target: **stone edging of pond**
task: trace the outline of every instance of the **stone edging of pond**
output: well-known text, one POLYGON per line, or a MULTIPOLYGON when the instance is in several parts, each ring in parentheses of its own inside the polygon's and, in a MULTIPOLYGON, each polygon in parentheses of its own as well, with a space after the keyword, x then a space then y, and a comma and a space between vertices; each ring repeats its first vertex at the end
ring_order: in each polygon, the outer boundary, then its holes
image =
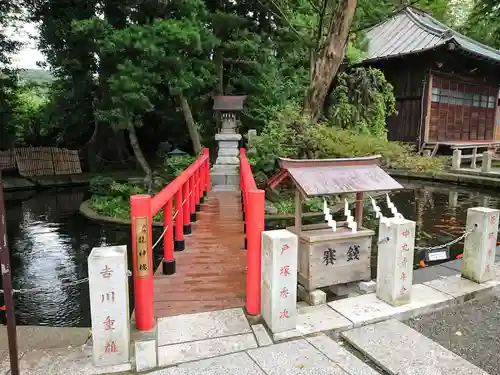
POLYGON ((73 186, 84 186, 89 184, 92 178, 100 176, 109 176, 118 182, 124 182, 138 178, 138 176, 132 175, 127 171, 123 172, 119 171, 104 173, 85 173, 70 175, 43 176, 25 177, 4 175, 3 178, 4 191, 11 191, 26 190, 40 188, 70 187, 73 186))
POLYGON ((412 172, 404 170, 391 169, 386 171, 393 177, 403 177, 409 179, 416 179, 440 182, 445 182, 459 184, 492 188, 500 187, 500 178, 489 177, 477 174, 472 171, 464 171, 464 173, 453 172, 455 173, 448 172, 444 172, 434 175, 429 173, 417 172, 412 172))
MULTIPOLYGON (((98 213, 91 209, 90 204, 90 200, 82 202, 79 208, 79 213, 88 219, 98 222, 112 224, 120 225, 124 225, 131 226, 131 220, 111 217, 100 215, 98 213)), ((153 222, 153 227, 163 227, 163 223, 153 222)))

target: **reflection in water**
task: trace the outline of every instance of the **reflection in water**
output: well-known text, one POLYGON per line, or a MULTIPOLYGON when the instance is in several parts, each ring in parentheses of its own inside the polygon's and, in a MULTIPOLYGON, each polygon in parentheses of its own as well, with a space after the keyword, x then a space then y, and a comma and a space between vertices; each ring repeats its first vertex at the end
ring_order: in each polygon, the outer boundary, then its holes
MULTIPOLYGON (((408 190, 392 193, 391 198, 400 212, 407 218, 416 221, 416 246, 425 247, 438 245, 447 243, 460 236, 465 231, 467 208, 483 206, 481 207, 500 208, 500 198, 493 190, 483 191, 476 189, 449 185, 399 180, 408 190)), ((454 258, 463 251, 463 241, 451 247, 450 256, 454 258)), ((415 257, 417 261, 423 258, 425 254, 417 252, 415 257)), ((372 221, 371 226, 377 226, 372 221)))
MULTIPOLYGON (((127 245, 130 250, 130 229, 126 226, 100 225, 87 220, 78 213, 78 207, 84 198, 84 190, 51 190, 28 198, 24 196, 18 201, 15 194, 6 195, 6 207, 8 242, 11 254, 13 277, 13 288, 18 289, 29 289, 28 293, 16 293, 14 298, 17 322, 22 325, 75 326, 90 326, 90 313, 88 283, 71 286, 67 285, 88 276, 87 259, 93 247, 112 245, 127 245)), ((131 261, 129 253, 129 269, 131 269, 131 261)), ((5 318, 0 314, 0 322, 5 318)), ((130 288, 132 298, 132 282, 130 288)))
MULTIPOLYGON (((494 190, 483 190, 460 186, 425 182, 421 181, 398 179, 398 181, 407 189, 390 193, 391 199, 399 211, 405 218, 416 221, 416 247, 426 247, 445 244, 462 235, 465 230, 467 212, 468 208, 481 206, 500 209, 500 195, 495 194, 494 190)), ((368 198, 365 202, 364 219, 364 226, 378 233, 378 221, 374 217, 368 198)), ((278 220, 266 223, 266 229, 277 229, 292 225, 294 220, 278 220)), ((377 259, 377 233, 372 244, 372 276, 375 276, 377 259)), ((450 258, 453 259, 463 251, 463 240, 450 248, 450 258)), ((386 204, 385 196, 381 196, 377 200, 385 216, 392 216, 386 204)), ((416 265, 426 256, 423 251, 415 251, 414 265, 416 265)), ((303 219, 305 224, 323 223, 323 217, 303 219)), ((345 218, 341 212, 334 215, 336 220, 343 221, 345 218)))

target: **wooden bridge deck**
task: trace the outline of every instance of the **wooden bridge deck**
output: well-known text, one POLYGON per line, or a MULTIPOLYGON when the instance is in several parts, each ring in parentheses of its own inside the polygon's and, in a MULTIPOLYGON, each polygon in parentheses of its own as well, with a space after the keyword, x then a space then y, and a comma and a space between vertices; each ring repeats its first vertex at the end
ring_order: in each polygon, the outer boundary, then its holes
POLYGON ((201 211, 197 213, 197 221, 192 224, 192 234, 185 236, 186 250, 175 253, 176 265, 176 274, 168 276, 163 276, 161 267, 156 271, 154 279, 155 313, 156 318, 176 315, 245 306, 246 253, 244 249, 244 241, 243 224, 239 192, 209 192, 205 203, 201 205, 201 211))

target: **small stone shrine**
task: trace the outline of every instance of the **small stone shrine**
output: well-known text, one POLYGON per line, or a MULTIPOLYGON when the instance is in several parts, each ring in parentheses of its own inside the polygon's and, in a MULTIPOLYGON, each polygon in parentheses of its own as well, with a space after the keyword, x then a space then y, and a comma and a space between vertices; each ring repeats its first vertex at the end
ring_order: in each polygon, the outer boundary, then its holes
POLYGON ((216 134, 215 139, 218 143, 218 152, 216 161, 211 173, 213 190, 239 190, 239 143, 242 137, 238 134, 239 116, 243 108, 243 103, 247 96, 216 96, 214 102, 213 110, 220 119, 222 124, 218 134, 216 134))
POLYGON ((357 158, 302 160, 295 160, 283 158, 279 160, 281 168, 288 173, 281 180, 289 176, 296 188, 295 209, 295 226, 287 229, 298 236, 298 283, 302 285, 308 294, 314 299, 312 295, 318 288, 329 287, 350 282, 371 280, 371 250, 373 231, 362 226, 364 192, 396 190, 403 187, 378 166, 379 155, 357 158), (323 197, 331 195, 356 194, 355 216, 351 215, 347 200, 345 200, 344 214, 347 221, 338 222, 334 220, 325 202, 325 224, 302 225, 302 208, 304 199, 314 197, 323 197))

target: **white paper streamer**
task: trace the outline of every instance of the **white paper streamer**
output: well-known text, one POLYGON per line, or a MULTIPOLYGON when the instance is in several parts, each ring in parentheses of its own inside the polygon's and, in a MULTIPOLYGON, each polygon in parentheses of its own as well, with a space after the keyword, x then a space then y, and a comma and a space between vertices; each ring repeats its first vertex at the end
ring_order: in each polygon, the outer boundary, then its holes
POLYGON ((328 224, 328 226, 332 228, 333 232, 335 232, 337 231, 337 227, 336 222, 333 218, 330 212, 330 210, 325 199, 324 198, 323 211, 325 216, 325 220, 328 224))

